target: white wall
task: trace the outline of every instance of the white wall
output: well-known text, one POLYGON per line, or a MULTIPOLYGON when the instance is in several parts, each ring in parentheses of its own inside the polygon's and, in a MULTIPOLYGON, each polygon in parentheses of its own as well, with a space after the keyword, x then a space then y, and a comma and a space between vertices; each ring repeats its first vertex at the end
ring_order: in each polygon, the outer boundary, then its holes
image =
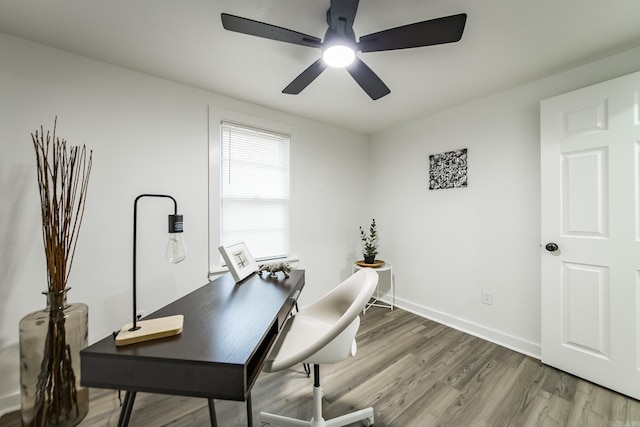
POLYGON ((396 303, 404 308, 535 356, 540 355, 540 217, 539 103, 542 99, 640 70, 640 49, 634 49, 605 59, 395 128, 375 136, 372 142, 372 165, 375 170, 373 185, 378 191, 372 211, 377 220, 381 237, 381 257, 393 263, 396 280, 396 303), (468 148, 468 187, 464 189, 428 190, 428 155, 459 148, 468 148), (482 289, 493 291, 493 305, 484 305, 481 301, 482 289))
POLYGON ((166 237, 166 218, 173 206, 165 199, 142 199, 139 204, 138 287, 140 308, 150 312, 206 283, 208 270, 208 156, 208 105, 284 123, 296 129, 292 149, 291 248, 307 271, 307 284, 301 302, 315 299, 347 276, 350 264, 358 254, 354 244, 360 219, 367 216, 367 196, 357 188, 366 172, 368 158, 360 156, 369 141, 365 136, 70 54, 0 33, 0 295, 0 413, 16 407, 19 387, 18 322, 27 313, 44 307, 46 281, 34 155, 30 134, 41 126, 52 130, 54 117, 58 115, 58 135, 75 145, 86 143, 95 153, 85 214, 70 282, 69 301, 89 304, 89 342, 94 342, 130 321, 132 214, 134 197, 145 192, 165 193, 174 196, 185 219, 185 236, 188 258, 179 265, 170 265, 162 259, 166 237))

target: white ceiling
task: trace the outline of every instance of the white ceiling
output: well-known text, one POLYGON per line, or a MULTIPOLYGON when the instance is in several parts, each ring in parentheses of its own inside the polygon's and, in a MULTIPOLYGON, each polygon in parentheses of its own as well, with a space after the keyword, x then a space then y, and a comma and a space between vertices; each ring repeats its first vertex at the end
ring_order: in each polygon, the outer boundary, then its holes
POLYGON ((640 45, 640 0, 361 0, 354 26, 356 37, 404 24, 465 12, 469 15, 463 37, 459 43, 397 51, 358 54, 391 89, 391 94, 373 102, 343 69, 328 69, 299 95, 285 95, 280 91, 321 54, 317 49, 258 38, 223 30, 219 14, 225 12, 291 29, 322 38, 326 29, 325 15, 330 0, 0 0, 0 31, 92 58, 366 134, 370 134, 466 102, 562 71, 640 45))

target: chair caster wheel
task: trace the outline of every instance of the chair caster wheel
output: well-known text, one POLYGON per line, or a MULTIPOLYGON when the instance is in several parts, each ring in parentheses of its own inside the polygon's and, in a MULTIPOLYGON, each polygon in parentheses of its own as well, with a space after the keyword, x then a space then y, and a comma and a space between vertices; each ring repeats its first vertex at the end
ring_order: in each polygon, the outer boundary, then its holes
POLYGON ((367 427, 375 425, 374 424, 374 419, 375 418, 372 417, 362 420, 363 424, 367 427))

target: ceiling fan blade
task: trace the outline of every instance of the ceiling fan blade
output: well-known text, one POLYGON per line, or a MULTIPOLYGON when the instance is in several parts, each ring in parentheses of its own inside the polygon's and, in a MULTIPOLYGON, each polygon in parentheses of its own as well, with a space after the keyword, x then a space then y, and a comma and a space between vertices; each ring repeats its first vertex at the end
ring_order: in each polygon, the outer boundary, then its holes
POLYGON ((411 24, 390 29, 360 37, 358 45, 359 49, 363 52, 371 52, 392 50, 427 46, 455 42, 461 39, 465 26, 467 14, 459 14, 411 24))
POLYGON ((357 58, 350 66, 346 67, 348 72, 366 93, 374 100, 376 100, 390 93, 390 89, 385 84, 363 61, 357 58))
POLYGON ((352 29, 356 14, 359 2, 359 0, 331 0, 330 4, 328 24, 331 31, 340 33, 342 32, 354 34, 352 29))
POLYGON ((221 16, 223 27, 228 30, 264 38, 295 44, 319 48, 321 45, 321 39, 305 34, 284 28, 238 16, 222 13, 221 16))
POLYGON ((321 58, 316 61, 310 66, 306 69, 287 86, 282 92, 288 94, 298 94, 304 89, 324 71, 327 67, 326 63, 321 58))

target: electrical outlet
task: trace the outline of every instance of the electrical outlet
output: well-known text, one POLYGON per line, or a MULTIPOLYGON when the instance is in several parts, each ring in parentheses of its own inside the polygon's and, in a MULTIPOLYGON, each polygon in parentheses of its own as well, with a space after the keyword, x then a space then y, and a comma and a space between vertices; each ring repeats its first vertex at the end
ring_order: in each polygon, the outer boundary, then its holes
POLYGON ((137 320, 138 320, 142 319, 145 315, 145 310, 139 310, 136 312, 136 316, 137 320))
POLYGON ((493 295, 491 291, 487 290, 483 290, 482 293, 482 303, 487 305, 491 305, 492 303, 492 297, 493 295))

